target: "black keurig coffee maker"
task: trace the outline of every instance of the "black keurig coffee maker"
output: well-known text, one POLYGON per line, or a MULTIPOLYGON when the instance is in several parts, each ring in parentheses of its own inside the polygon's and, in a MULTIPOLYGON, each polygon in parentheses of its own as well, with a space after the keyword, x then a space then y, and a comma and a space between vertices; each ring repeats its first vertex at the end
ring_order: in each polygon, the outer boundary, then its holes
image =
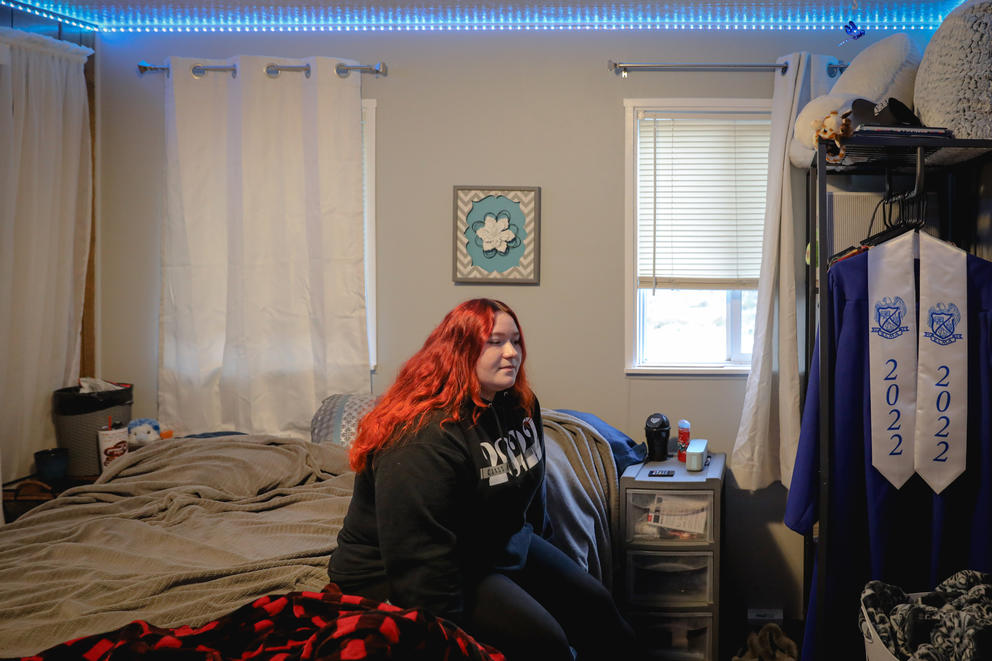
POLYGON ((645 432, 649 461, 665 461, 668 457, 668 447, 670 431, 670 423, 668 419, 664 414, 658 413, 653 413, 647 419, 645 426, 645 432))

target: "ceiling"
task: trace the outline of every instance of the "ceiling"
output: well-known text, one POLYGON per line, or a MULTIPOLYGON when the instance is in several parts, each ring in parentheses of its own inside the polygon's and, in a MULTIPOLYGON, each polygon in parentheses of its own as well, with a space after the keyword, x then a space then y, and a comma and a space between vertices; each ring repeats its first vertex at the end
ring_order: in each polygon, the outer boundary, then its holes
POLYGON ((71 18, 99 31, 279 30, 511 30, 598 29, 806 30, 837 29, 853 20, 858 28, 892 30, 933 30, 961 0, 945 0, 896 2, 875 0, 787 0, 647 2, 601 2, 587 1, 542 3, 444 0, 428 1, 383 0, 376 2, 302 2, 298 0, 269 0, 265 2, 201 0, 177 0, 170 2, 122 2, 111 0, 79 0, 63 2, 0 0, 0 5, 71 18))

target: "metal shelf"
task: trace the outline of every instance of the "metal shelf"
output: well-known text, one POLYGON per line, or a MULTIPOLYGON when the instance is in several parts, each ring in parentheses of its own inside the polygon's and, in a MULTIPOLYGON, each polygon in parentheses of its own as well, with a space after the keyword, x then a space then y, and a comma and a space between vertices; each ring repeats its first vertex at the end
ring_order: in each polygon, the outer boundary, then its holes
POLYGON ((934 155, 945 149, 975 149, 975 156, 979 156, 983 150, 992 150, 992 140, 964 139, 923 134, 919 135, 869 134, 858 133, 841 141, 845 151, 845 159, 839 163, 827 163, 826 172, 833 174, 850 174, 871 173, 887 170, 911 170, 917 167, 917 149, 922 148, 925 163, 931 160, 934 155))

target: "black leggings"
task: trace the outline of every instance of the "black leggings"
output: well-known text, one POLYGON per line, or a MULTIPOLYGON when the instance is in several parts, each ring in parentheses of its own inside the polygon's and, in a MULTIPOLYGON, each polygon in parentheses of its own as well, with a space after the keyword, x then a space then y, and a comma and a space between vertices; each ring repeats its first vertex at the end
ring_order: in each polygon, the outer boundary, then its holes
POLYGON ((472 591, 463 620, 464 628, 477 639, 497 648, 505 654, 508 661, 569 661, 573 658, 570 648, 574 648, 580 661, 632 659, 634 636, 632 629, 619 612, 609 591, 596 579, 560 550, 537 535, 532 535, 526 565, 523 569, 490 574, 484 577, 472 591))

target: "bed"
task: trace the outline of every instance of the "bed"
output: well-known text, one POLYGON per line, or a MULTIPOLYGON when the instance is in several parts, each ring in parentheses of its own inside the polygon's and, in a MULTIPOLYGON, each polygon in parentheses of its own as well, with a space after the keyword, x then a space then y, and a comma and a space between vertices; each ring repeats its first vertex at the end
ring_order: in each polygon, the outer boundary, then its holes
MULTIPOLYGON (((234 434, 158 441, 118 458, 94 484, 75 487, 0 529, 0 657, 103 658, 118 648, 132 656, 166 648, 216 658, 264 657, 269 658, 403 658, 403 649, 422 658, 500 659, 500 652, 477 643, 450 623, 413 609, 405 610, 343 594, 327 578, 326 567, 351 496, 353 477, 347 466, 346 438, 314 439, 320 442, 234 434)), ((556 529, 556 543, 608 586, 612 584, 615 561, 612 540, 618 518, 617 460, 628 462, 639 446, 608 438, 586 420, 559 411, 545 410, 549 511, 556 529)))

